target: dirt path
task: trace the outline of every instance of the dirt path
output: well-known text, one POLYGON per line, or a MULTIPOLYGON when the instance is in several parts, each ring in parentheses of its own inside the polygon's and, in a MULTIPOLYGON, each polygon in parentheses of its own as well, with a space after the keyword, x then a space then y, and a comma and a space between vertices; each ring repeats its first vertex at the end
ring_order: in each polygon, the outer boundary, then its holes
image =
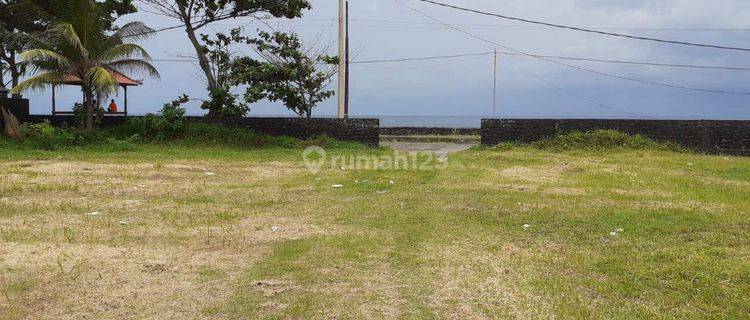
POLYGON ((445 153, 449 154, 464 151, 478 144, 472 143, 460 143, 438 142, 382 142, 381 145, 393 148, 393 149, 404 152, 415 152, 422 151, 426 152, 445 153))

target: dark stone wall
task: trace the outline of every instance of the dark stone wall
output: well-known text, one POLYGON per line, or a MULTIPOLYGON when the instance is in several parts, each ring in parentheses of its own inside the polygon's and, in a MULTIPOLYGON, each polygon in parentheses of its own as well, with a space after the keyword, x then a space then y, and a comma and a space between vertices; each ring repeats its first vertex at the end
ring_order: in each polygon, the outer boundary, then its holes
POLYGON ((507 141, 519 141, 528 142, 550 137, 556 134, 574 131, 580 131, 584 132, 600 129, 611 129, 634 135, 640 134, 658 141, 668 141, 675 142, 690 148, 704 151, 746 154, 750 152, 750 121, 712 120, 609 120, 567 119, 483 119, 481 129, 482 145, 494 145, 507 141))
MULTIPOLYGON (((239 118, 211 119, 204 117, 187 117, 188 121, 219 124, 223 125, 248 128, 258 133, 276 136, 288 136, 300 139, 306 139, 325 134, 339 141, 357 142, 373 146, 379 146, 380 123, 378 119, 352 119, 318 118, 309 119, 297 118, 239 118)), ((22 122, 41 122, 47 120, 58 126, 75 124, 73 115, 29 115, 22 122)), ((102 122, 103 126, 120 125, 126 123, 127 117, 119 116, 105 116, 102 122)))
POLYGON ((13 114, 20 120, 28 116, 29 114, 29 99, 17 99, 0 97, 0 103, 4 106, 13 114))
POLYGON ((380 131, 381 135, 405 136, 408 135, 436 135, 440 136, 453 135, 480 135, 480 129, 476 128, 444 128, 434 127, 436 128, 428 127, 389 127, 387 128, 381 128, 380 131))
POLYGON ((211 123, 217 123, 223 125, 245 127, 251 129, 256 132, 276 136, 289 136, 301 139, 307 139, 324 134, 335 139, 340 141, 357 142, 373 146, 379 146, 380 124, 379 119, 365 119, 351 118, 347 119, 325 118, 314 118, 310 119, 296 118, 239 118, 211 119, 203 117, 189 117, 189 121, 193 121, 211 123))

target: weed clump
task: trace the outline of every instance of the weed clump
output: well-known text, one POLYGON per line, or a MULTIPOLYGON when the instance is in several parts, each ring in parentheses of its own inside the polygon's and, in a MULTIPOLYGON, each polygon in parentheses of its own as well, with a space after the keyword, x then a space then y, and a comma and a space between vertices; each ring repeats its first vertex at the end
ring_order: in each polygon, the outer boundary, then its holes
POLYGON ((672 142, 659 142, 642 135, 631 135, 614 130, 596 130, 587 132, 573 132, 557 135, 553 137, 530 143, 530 145, 540 150, 555 151, 584 150, 592 150, 596 151, 620 149, 625 150, 652 150, 681 151, 684 149, 677 144, 672 142))

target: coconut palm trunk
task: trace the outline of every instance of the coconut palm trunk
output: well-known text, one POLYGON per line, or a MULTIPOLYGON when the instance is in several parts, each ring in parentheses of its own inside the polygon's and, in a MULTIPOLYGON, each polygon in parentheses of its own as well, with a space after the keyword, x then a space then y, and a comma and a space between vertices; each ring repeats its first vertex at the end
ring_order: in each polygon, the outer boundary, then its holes
POLYGON ((86 117, 85 126, 87 131, 93 131, 94 118, 93 120, 94 111, 93 94, 87 86, 83 86, 83 88, 85 99, 84 104, 86 107, 86 117))
POLYGON ((0 114, 4 121, 4 126, 5 132, 11 139, 16 140, 20 140, 22 137, 20 130, 20 124, 17 118, 11 113, 2 105, 0 105, 0 114))

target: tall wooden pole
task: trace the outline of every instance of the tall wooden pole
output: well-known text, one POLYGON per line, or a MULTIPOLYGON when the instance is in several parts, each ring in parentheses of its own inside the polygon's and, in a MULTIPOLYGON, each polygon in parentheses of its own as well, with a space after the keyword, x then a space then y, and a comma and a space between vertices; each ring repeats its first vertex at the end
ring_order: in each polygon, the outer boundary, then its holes
POLYGON ((498 65, 497 60, 497 48, 495 48, 493 58, 493 117, 497 117, 497 69, 498 65))
POLYGON ((349 66, 350 62, 349 29, 349 1, 346 1, 346 15, 345 28, 346 38, 345 45, 346 49, 345 60, 345 79, 345 106, 344 117, 347 118, 349 117, 349 111, 350 89, 350 73, 349 66))
POLYGON ((346 63, 345 59, 346 53, 346 30, 345 26, 346 14, 346 7, 345 0, 339 0, 339 52, 338 89, 338 118, 345 118, 346 90, 346 63))

